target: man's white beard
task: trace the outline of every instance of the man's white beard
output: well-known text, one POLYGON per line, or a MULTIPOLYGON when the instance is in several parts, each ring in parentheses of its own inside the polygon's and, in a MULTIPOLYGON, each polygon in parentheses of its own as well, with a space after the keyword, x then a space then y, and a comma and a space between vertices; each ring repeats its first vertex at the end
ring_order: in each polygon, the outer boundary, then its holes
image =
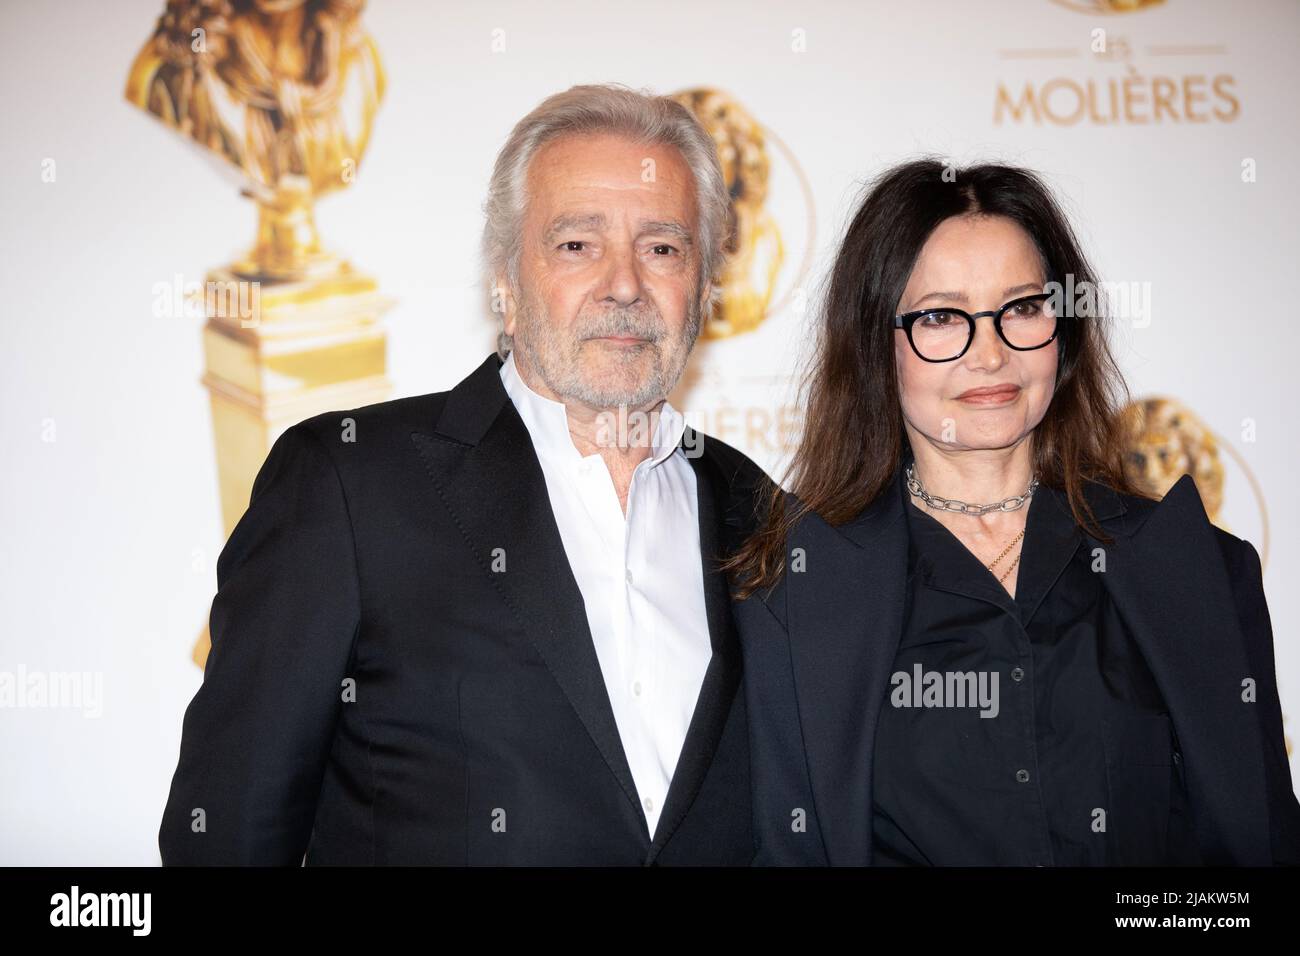
POLYGON ((679 346, 665 355, 665 344, 672 346, 668 330, 657 310, 649 315, 618 308, 591 319, 580 319, 570 338, 561 341, 554 333, 554 327, 542 310, 533 310, 528 296, 520 296, 514 346, 551 392, 564 401, 574 401, 591 408, 604 409, 648 407, 665 398, 680 378, 691 350, 699 334, 702 317, 697 298, 691 301, 691 313, 679 346), (583 372, 581 352, 584 340, 593 336, 627 336, 647 339, 644 345, 626 348, 626 364, 634 366, 643 365, 648 350, 652 356, 651 369, 635 384, 612 387, 596 384, 583 372))

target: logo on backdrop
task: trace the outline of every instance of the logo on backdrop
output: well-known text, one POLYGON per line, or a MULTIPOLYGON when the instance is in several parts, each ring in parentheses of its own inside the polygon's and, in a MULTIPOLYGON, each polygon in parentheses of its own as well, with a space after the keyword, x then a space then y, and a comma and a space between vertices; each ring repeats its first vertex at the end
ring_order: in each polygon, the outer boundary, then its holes
MULTIPOLYGON (((1222 528, 1258 544, 1262 563, 1267 564, 1269 540, 1267 512, 1261 488, 1244 458, 1229 442, 1214 432, 1185 403, 1169 397, 1152 396, 1133 401, 1122 412, 1127 441, 1126 465, 1129 478, 1142 490, 1155 497, 1163 497, 1184 474, 1191 474, 1210 520, 1222 528)), ((1243 422, 1242 441, 1253 441, 1253 423, 1243 422)))
POLYGON ((750 332, 791 300, 793 290, 801 286, 810 264, 814 236, 811 193, 801 169, 779 138, 760 124, 751 112, 731 95, 712 87, 681 90, 671 97, 689 109, 713 137, 731 199, 732 232, 727 246, 728 262, 722 282, 721 301, 701 333, 706 338, 724 338, 750 332), (794 255, 788 255, 787 244, 792 244, 794 255))
MULTIPOLYGON (((1221 43, 1163 43, 1118 33, 1118 20, 1103 20, 1070 44, 1058 47, 1012 48, 997 51, 1007 73, 1022 72, 1020 76, 1004 76, 996 84, 993 108, 993 124, 1076 126, 1134 126, 1167 124, 1208 125, 1235 122, 1243 109, 1234 76, 1224 65, 1228 47, 1221 43)), ((1130 13, 1164 4, 1162 0, 1052 0, 1057 5, 1090 15, 1130 13)), ((1125 19, 1136 30, 1151 23, 1125 19)))
POLYGON ((1163 5, 1166 0, 1053 0, 1053 2, 1070 9, 1091 14, 1117 14, 1134 12, 1144 8, 1163 5))
POLYGON ((801 426, 801 411, 793 398, 792 353, 788 343, 802 340, 809 302, 808 278, 816 245, 816 214, 810 184, 795 156, 778 135, 758 119, 758 112, 716 87, 681 89, 671 97, 691 110, 714 139, 731 200, 731 234, 718 303, 682 379, 671 398, 692 426, 721 440, 742 446, 770 471, 789 452, 801 426))

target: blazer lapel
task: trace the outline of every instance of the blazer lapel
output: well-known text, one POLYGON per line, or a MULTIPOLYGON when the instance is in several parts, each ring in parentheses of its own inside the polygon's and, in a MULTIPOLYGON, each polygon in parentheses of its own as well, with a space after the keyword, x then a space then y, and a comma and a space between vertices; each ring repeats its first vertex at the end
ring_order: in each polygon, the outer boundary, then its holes
POLYGON ((1251 675, 1220 550, 1191 477, 1185 475, 1149 513, 1141 525, 1105 548, 1106 558, 1105 585, 1138 643, 1167 703, 1183 757, 1198 840, 1207 864, 1266 865, 1270 862, 1265 781, 1257 717, 1242 699, 1242 680, 1251 675))
POLYGON ((432 434, 412 433, 412 439, 423 458, 438 494, 456 522, 475 557, 514 614, 572 706, 648 831, 609 700, 586 616, 584 600, 572 572, 549 501, 545 480, 526 428, 499 379, 500 360, 493 354, 451 392, 432 434), (492 570, 497 556, 505 560, 505 571, 492 570))
MULTIPOLYGON (((1185 477, 1143 517, 1127 511, 1114 494, 1090 485, 1086 491, 1102 526, 1117 539, 1106 550, 1105 586, 1134 636, 1167 702, 1183 756, 1199 840, 1208 863, 1261 865, 1269 863, 1266 793, 1257 719, 1241 698, 1241 680, 1251 675, 1221 555, 1191 478, 1185 477)), ((876 727, 903 624, 908 540, 902 496, 887 492, 857 519, 835 529, 813 514, 799 524, 791 538, 791 554, 801 548, 809 573, 786 573, 788 630, 799 710, 816 813, 830 865, 868 865, 871 861, 872 754, 876 727)))
POLYGON ((907 530, 900 496, 893 485, 856 519, 835 529, 814 514, 801 521, 791 536, 787 588, 787 610, 792 662, 816 816, 829 865, 867 866, 871 860, 872 755, 876 726, 902 629, 907 563, 907 530), (801 556, 807 572, 796 571, 794 561, 801 556))
POLYGON ((737 543, 739 516, 746 501, 741 502, 709 451, 707 437, 687 431, 680 446, 688 449, 703 440, 703 454, 687 457, 695 473, 705 604, 712 654, 674 773, 647 862, 652 862, 680 824, 698 794, 718 746, 740 682, 742 670, 738 638, 732 616, 729 587, 725 576, 716 567, 737 543))

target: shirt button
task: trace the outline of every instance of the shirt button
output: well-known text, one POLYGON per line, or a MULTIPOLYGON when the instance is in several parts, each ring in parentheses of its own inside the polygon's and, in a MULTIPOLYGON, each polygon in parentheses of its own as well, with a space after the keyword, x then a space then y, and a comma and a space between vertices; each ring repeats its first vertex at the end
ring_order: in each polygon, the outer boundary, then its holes
POLYGON ((651 798, 645 797, 643 803, 644 807, 647 812, 653 812, 653 802, 651 798))
POLYGON ((638 681, 634 683, 632 689, 635 696, 640 696, 642 692, 642 684, 638 681))
POLYGON ((632 585, 634 580, 632 571, 629 569, 625 571, 625 580, 628 585, 632 585))
POLYGON ((582 461, 579 467, 580 474, 587 475, 591 472, 591 463, 587 461, 582 461))
POLYGON ((1024 670, 1017 666, 1009 673, 1014 682, 1018 682, 1022 681, 1024 677, 1024 670))
POLYGON ((1016 772, 1016 778, 1018 782, 1024 783, 1029 781, 1030 777, 1029 773, 1026 769, 1021 769, 1016 772))

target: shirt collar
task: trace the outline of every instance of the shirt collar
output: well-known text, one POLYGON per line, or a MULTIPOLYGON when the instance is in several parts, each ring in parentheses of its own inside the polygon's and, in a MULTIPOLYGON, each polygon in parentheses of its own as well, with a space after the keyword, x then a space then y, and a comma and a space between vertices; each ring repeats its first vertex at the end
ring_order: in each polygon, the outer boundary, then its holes
MULTIPOLYGON (((575 446, 570 433, 565 405, 541 395, 527 385, 518 372, 512 350, 499 371, 503 385, 525 424, 539 457, 559 461, 578 461, 599 455, 583 456, 575 446)), ((665 399, 660 408, 647 467, 656 466, 678 450, 686 427, 686 418, 665 399)))
POLYGON ((980 563, 922 502, 912 497, 907 487, 903 467, 898 476, 900 494, 904 496, 909 530, 909 573, 919 573, 927 584, 991 601, 1006 607, 1019 606, 1027 622, 1084 540, 1062 498, 1040 485, 1027 506, 1026 534, 1021 546, 1022 559, 1013 600, 980 563))

